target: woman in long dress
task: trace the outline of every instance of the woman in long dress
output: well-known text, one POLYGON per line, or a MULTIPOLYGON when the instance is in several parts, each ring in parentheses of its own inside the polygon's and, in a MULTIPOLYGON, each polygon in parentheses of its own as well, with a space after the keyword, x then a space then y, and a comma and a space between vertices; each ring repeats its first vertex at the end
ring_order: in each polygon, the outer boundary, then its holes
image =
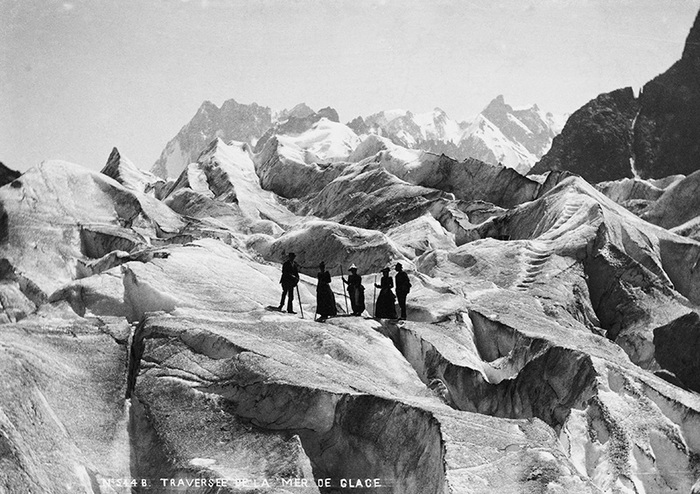
POLYGON ((375 286, 381 290, 377 299, 375 310, 375 317, 378 318, 396 319, 395 300, 397 299, 392 291, 394 284, 392 278, 389 276, 390 268, 387 267, 382 270, 383 275, 380 280, 380 284, 375 286))
POLYGON ((317 275, 317 307, 316 311, 319 316, 318 321, 325 321, 328 317, 337 316, 337 311, 334 295, 330 287, 331 277, 329 272, 325 268, 325 263, 321 262, 319 266, 319 271, 317 275))
POLYGON ((365 311, 364 288, 361 282, 361 276, 357 274, 357 268, 354 264, 350 266, 349 270, 351 274, 348 277, 347 282, 343 277, 343 282, 348 285, 348 294, 350 298, 352 309, 352 316, 359 316, 365 311))

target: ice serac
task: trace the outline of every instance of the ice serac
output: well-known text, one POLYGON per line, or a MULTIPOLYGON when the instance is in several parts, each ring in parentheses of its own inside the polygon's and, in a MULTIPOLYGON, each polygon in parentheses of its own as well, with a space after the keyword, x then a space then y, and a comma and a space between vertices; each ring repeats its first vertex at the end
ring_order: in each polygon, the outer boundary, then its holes
POLYGON ((700 169, 665 189, 660 197, 641 214, 642 218, 652 223, 668 229, 681 226, 697 218, 700 214, 700 169))
POLYGON ((596 189, 600 191, 615 202, 638 214, 656 201, 664 192, 664 188, 647 180, 632 178, 626 178, 617 180, 601 182, 595 185, 596 189))
POLYGON ((501 263, 491 260, 487 269, 479 260, 487 246, 477 242, 460 247, 461 255, 448 257, 456 262, 465 263, 475 275, 480 270, 488 274, 488 279, 500 286, 508 286, 538 294, 542 283, 556 284, 565 283, 561 288, 570 294, 561 299, 564 292, 546 289, 546 296, 554 305, 545 309, 545 313, 564 315, 568 313, 594 330, 597 326, 606 330, 607 337, 622 346, 635 364, 651 370, 658 370, 660 363, 655 359, 654 330, 696 309, 700 296, 696 286, 700 275, 694 267, 700 257, 700 244, 647 223, 605 197, 579 178, 571 176, 538 200, 523 205, 504 216, 481 225, 482 236, 511 239, 501 249, 490 249, 490 256, 503 257, 501 263), (513 241, 525 242, 518 251, 508 254, 513 241), (517 259, 518 263, 504 262, 510 257, 517 259))
POLYGON ((298 208, 299 213, 310 214, 356 227, 377 229, 383 231, 419 217, 435 205, 453 199, 452 195, 439 190, 410 184, 390 173, 379 163, 369 161, 347 166, 341 175, 329 183, 315 195, 298 208))
POLYGON ((121 154, 115 146, 112 151, 105 166, 100 172, 112 178, 121 184, 126 188, 141 193, 147 193, 160 199, 161 191, 165 185, 165 181, 149 172, 143 171, 136 167, 133 162, 121 154))
POLYGON ((633 159, 634 121, 639 110, 639 103, 630 87, 599 95, 572 114, 560 134, 554 138, 552 146, 545 156, 533 167, 530 173, 542 173, 549 170, 566 170, 577 174, 592 183, 633 177, 631 158, 633 159))
POLYGON ((463 202, 482 201, 507 207, 531 200, 538 192, 540 185, 510 169, 473 160, 458 162, 448 157, 402 147, 378 136, 367 136, 348 159, 360 162, 344 166, 343 172, 322 187, 312 196, 299 203, 295 210, 305 214, 310 214, 359 227, 385 230, 415 219, 429 211, 435 216, 444 217, 447 222, 444 226, 454 233, 463 236, 462 228, 449 218, 452 214, 445 209, 457 210, 448 206, 456 200, 463 202))
MULTIPOLYGON (((382 329, 414 367, 423 382, 430 383, 457 409, 499 417, 537 417, 550 425, 558 436, 561 447, 574 466, 571 470, 590 480, 597 492, 688 492, 695 479, 694 466, 700 439, 696 429, 700 420, 697 397, 641 371, 628 361, 617 346, 581 328, 564 329, 550 318, 539 319, 537 304, 507 292, 473 294, 461 319, 451 323, 433 324, 409 323, 398 326, 385 324, 382 329)), ((551 465, 561 474, 566 467, 551 465)), ((577 485, 572 490, 586 489, 584 485, 577 485)), ((514 445, 508 451, 515 451, 519 447, 514 445)))
POLYGON ((128 358, 131 328, 124 320, 88 320, 77 317, 72 311, 56 308, 14 324, 4 325, 0 335, 0 370, 3 384, 0 391, 0 491, 11 493, 48 492, 113 492, 124 494, 131 492, 129 486, 106 488, 107 483, 114 479, 130 478, 130 447, 127 429, 129 405, 125 399, 128 358))
POLYGON ((170 140, 151 170, 156 175, 164 179, 177 177, 189 163, 195 162, 202 151, 214 138, 218 137, 227 142, 231 140, 250 143, 254 143, 271 125, 271 109, 253 103, 249 105, 237 103, 234 99, 229 99, 222 104, 220 108, 207 100, 202 104, 192 119, 178 133, 174 138, 170 140))
POLYGON ((458 199, 468 201, 487 201, 499 206, 508 207, 531 200, 535 195, 539 187, 537 183, 504 166, 489 164, 472 158, 459 162, 447 156, 406 149, 385 142, 386 149, 378 153, 370 162, 374 161, 398 178, 414 185, 436 189, 453 194, 458 199))
POLYGON ((319 263, 324 261, 328 270, 335 276, 340 275, 342 269, 346 275, 351 264, 357 264, 359 274, 376 273, 394 261, 405 261, 405 257, 395 243, 381 232, 353 227, 327 221, 309 221, 284 234, 269 245, 263 252, 266 258, 280 262, 284 261, 287 253, 294 252, 297 256, 297 262, 304 267, 303 271, 315 277, 319 263))
POLYGON ((432 214, 427 213, 422 216, 392 229, 387 232, 387 236, 393 241, 404 248, 410 258, 414 258, 431 251, 439 249, 446 250, 450 250, 456 247, 455 239, 456 235, 447 230, 432 214))
POLYGON ((165 203, 178 213, 199 218, 214 218, 225 223, 235 230, 244 233, 259 231, 279 232, 299 220, 278 200, 274 193, 262 189, 257 175, 248 144, 233 141, 227 144, 217 138, 203 151, 196 163, 189 164, 167 193, 165 203))
POLYGON ((311 128, 297 135, 275 135, 267 139, 262 149, 254 158, 255 166, 262 187, 286 198, 296 198, 320 191, 323 187, 339 175, 347 164, 345 161, 359 143, 359 139, 353 131, 344 125, 323 118, 313 124, 311 128))
POLYGON ((29 170, 11 184, 0 188, 0 200, 4 211, 1 231, 0 256, 8 261, 17 276, 23 279, 24 291, 36 299, 45 301, 53 292, 65 284, 82 276, 80 262, 108 254, 104 246, 115 245, 139 248, 133 239, 141 235, 152 238, 176 233, 186 224, 179 216, 155 198, 127 189, 106 175, 64 161, 48 161, 29 170), (113 239, 113 244, 106 240, 105 235, 113 239))

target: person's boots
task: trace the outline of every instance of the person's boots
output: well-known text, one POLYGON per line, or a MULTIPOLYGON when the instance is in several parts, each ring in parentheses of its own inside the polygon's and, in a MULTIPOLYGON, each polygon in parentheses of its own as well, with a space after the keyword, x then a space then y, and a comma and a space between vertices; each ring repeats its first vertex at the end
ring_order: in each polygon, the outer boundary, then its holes
POLYGON ((290 300, 287 307, 287 312, 291 314, 296 314, 296 313, 293 309, 293 305, 291 300, 290 300))

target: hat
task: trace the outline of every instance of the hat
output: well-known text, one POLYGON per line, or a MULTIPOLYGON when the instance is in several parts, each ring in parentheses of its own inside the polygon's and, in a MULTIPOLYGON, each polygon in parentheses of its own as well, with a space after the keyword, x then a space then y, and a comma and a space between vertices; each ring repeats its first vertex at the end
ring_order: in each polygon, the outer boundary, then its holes
POLYGON ((349 270, 357 270, 357 268, 355 264, 353 263, 349 268, 349 270))
POLYGON ((387 272, 391 271, 390 270, 390 268, 388 267, 386 267, 381 270, 382 273, 387 272))
POLYGON ((402 268, 402 264, 401 263, 397 263, 395 267, 398 268, 402 268))
POLYGON ((294 258, 296 257, 295 253, 293 252, 289 252, 288 255, 289 257, 294 258))

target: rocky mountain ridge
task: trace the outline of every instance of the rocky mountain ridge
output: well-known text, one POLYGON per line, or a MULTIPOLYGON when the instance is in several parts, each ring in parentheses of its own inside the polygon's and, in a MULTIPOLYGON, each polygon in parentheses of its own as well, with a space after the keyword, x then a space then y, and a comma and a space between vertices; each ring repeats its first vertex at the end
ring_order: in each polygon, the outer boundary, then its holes
POLYGON ((257 139, 272 126, 272 113, 269 108, 260 106, 255 103, 249 104, 239 104, 232 98, 223 103, 220 108, 208 101, 203 102, 193 118, 178 133, 174 138, 170 140, 150 171, 162 179, 175 178, 189 164, 197 161, 198 156, 213 139, 218 137, 227 141, 233 140, 245 142, 257 139))

